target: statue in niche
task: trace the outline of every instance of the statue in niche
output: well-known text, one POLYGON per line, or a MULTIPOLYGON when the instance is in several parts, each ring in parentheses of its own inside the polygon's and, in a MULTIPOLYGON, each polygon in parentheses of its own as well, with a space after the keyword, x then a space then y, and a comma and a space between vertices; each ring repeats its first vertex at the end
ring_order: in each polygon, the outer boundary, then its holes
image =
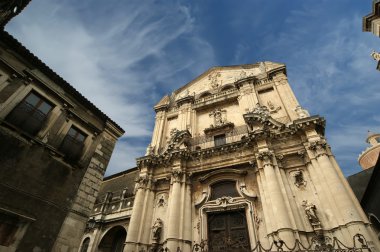
POLYGON ((305 200, 302 202, 302 206, 303 206, 307 217, 314 230, 318 230, 321 229, 321 224, 319 219, 316 213, 316 207, 314 204, 310 203, 309 204, 307 200, 305 200))
POLYGON ((163 224, 162 220, 159 218, 157 218, 152 228, 152 230, 153 240, 158 241, 160 240, 161 236, 161 235, 163 224))
POLYGON ((304 109, 299 105, 295 108, 295 112, 296 112, 299 119, 310 117, 310 116, 309 112, 305 109, 304 109))
POLYGON ((298 187, 305 186, 306 186, 306 181, 304 179, 303 172, 300 170, 296 170, 293 175, 295 180, 294 184, 298 187))
POLYGON ((160 208, 160 206, 164 206, 165 204, 165 199, 163 195, 161 195, 160 199, 159 199, 157 204, 160 208))
POLYGON ((226 110, 219 109, 215 109, 209 114, 210 118, 212 115, 214 118, 214 125, 210 125, 213 126, 220 126, 226 123, 225 115, 226 111, 226 110))
POLYGON ((209 81, 210 79, 210 84, 213 89, 219 88, 218 87, 222 84, 218 82, 218 78, 222 75, 218 72, 215 72, 211 73, 208 77, 209 81))

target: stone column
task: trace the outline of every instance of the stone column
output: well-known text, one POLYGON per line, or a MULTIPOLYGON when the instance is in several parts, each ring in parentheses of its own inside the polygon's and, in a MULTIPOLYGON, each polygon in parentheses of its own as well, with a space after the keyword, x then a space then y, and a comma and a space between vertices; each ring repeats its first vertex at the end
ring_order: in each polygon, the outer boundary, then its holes
POLYGON ((289 215, 282 192, 277 176, 275 172, 274 161, 273 163, 274 156, 273 151, 265 150, 261 151, 257 154, 257 158, 259 167, 263 167, 266 183, 267 189, 269 193, 274 218, 273 222, 276 227, 276 231, 278 232, 279 238, 283 240, 289 246, 293 246, 295 242, 289 215))
POLYGON ((185 201, 184 205, 185 209, 184 213, 183 238, 186 241, 184 242, 189 241, 189 243, 185 243, 183 247, 183 252, 190 252, 191 250, 192 233, 192 213, 191 192, 191 182, 187 175, 185 187, 185 201))
POLYGON ((176 251, 179 244, 179 227, 182 220, 180 219, 181 215, 181 210, 180 206, 181 202, 181 185, 183 174, 183 172, 179 170, 173 170, 171 180, 172 188, 170 198, 169 211, 169 223, 167 223, 168 227, 167 232, 167 248, 171 251, 176 251))
POLYGON ((146 191, 145 196, 143 213, 142 214, 142 220, 140 224, 142 228, 142 230, 140 230, 140 242, 144 244, 150 244, 150 240, 152 232, 152 219, 153 217, 154 199, 155 194, 154 189, 154 182, 153 180, 149 180, 146 191))
POLYGON ((140 230, 142 221, 142 214, 144 207, 144 200, 148 183, 148 176, 140 176, 136 183, 136 190, 137 190, 134 202, 133 208, 129 225, 126 240, 126 244, 123 252, 138 252, 139 234, 140 230))
POLYGON ((309 141, 309 146, 310 154, 313 155, 321 170, 325 176, 326 181, 327 185, 332 193, 332 196, 337 207, 337 211, 339 212, 336 217, 340 216, 339 225, 347 227, 341 229, 349 231, 346 235, 348 235, 351 237, 345 237, 345 241, 350 241, 355 234, 360 233, 364 235, 368 241, 372 241, 375 242, 369 234, 367 229, 365 225, 365 221, 362 217, 359 211, 356 207, 346 188, 337 171, 330 159, 329 154, 328 147, 324 139, 318 139, 320 140, 309 141))
POLYGON ((344 222, 347 223, 351 221, 355 221, 360 220, 360 216, 356 210, 353 203, 348 194, 334 167, 329 158, 326 150, 327 146, 326 141, 322 140, 315 141, 309 142, 309 149, 313 154, 317 162, 325 176, 327 184, 332 192, 334 198, 340 214, 344 222))

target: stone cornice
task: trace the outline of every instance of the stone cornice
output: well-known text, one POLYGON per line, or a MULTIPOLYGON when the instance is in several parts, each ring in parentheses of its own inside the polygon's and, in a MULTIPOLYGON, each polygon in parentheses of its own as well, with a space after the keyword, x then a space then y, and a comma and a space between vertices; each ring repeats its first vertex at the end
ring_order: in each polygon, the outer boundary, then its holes
POLYGON ((179 107, 184 104, 189 103, 193 103, 194 101, 194 96, 185 96, 187 97, 179 98, 176 102, 177 106, 179 107))
POLYGON ((230 131, 234 128, 234 124, 231 122, 227 122, 221 125, 215 126, 214 126, 204 129, 204 133, 207 135, 212 135, 216 133, 221 132, 221 133, 230 131))

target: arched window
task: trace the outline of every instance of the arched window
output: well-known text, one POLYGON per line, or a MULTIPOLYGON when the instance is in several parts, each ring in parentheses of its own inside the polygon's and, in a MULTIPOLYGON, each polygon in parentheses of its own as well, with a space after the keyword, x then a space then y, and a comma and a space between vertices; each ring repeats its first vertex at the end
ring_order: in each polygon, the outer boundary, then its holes
POLYGON ((206 92, 202 93, 199 97, 199 99, 207 97, 213 95, 209 92, 206 92))
POLYGON ((103 237, 101 241, 98 246, 98 250, 100 251, 117 252, 122 252, 124 248, 124 245, 126 237, 126 232, 124 228, 120 226, 116 226, 107 231, 107 232, 103 237))
POLYGON ((224 91, 229 90, 234 88, 234 86, 232 85, 226 85, 222 87, 221 90, 222 91, 224 91))
POLYGON ((83 242, 82 245, 80 252, 87 252, 89 246, 90 240, 91 239, 87 237, 83 242))
POLYGON ((215 200, 224 196, 234 197, 238 197, 240 196, 236 188, 236 181, 220 181, 211 185, 211 195, 210 200, 215 200))

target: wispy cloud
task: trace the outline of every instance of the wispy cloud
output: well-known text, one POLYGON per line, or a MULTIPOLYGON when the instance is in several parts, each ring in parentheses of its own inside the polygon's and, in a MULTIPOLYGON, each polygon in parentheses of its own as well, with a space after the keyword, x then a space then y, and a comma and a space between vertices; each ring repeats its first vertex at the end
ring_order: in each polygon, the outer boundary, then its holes
POLYGON ((121 3, 117 1, 101 2, 101 8, 94 9, 94 1, 76 2, 74 9, 71 1, 51 1, 43 0, 32 2, 25 11, 6 28, 18 39, 108 115, 126 130, 126 136, 139 137, 144 140, 138 145, 122 140, 118 144, 106 174, 110 174, 136 166, 134 159, 143 155, 152 131, 154 120, 154 113, 152 107, 164 93, 169 92, 174 86, 178 87, 195 74, 191 71, 198 71, 198 62, 203 62, 200 67, 213 64, 213 48, 193 31, 193 20, 187 7, 174 1, 157 4, 153 1, 130 1, 121 3), (173 83, 170 79, 180 71, 185 75, 181 78, 175 77, 174 79, 183 83, 173 83), (178 54, 172 54, 173 48, 178 47, 178 41, 183 41, 181 50, 177 49, 178 54), (93 13, 85 12, 91 8, 93 13), (188 46, 187 51, 183 46, 188 46))

